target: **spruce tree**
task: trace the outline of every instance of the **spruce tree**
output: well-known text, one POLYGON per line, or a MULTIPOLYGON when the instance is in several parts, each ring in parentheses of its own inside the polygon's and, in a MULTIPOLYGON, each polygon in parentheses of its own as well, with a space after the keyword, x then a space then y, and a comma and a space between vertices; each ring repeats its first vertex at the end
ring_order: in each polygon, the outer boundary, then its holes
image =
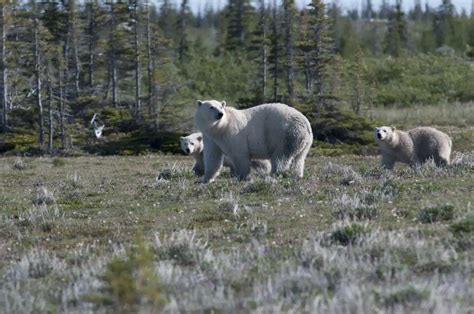
POLYGON ((225 43, 226 49, 230 51, 241 50, 245 50, 248 46, 251 40, 249 35, 251 34, 250 24, 253 12, 253 8, 250 3, 250 0, 230 0, 226 9, 228 22, 227 20, 226 42, 225 43))
POLYGON ((266 101, 267 95, 268 76, 269 56, 270 37, 269 30, 269 22, 268 11, 264 0, 258 0, 258 21, 252 37, 252 44, 251 49, 255 54, 256 63, 258 64, 258 82, 256 90, 257 94, 257 102, 262 103, 266 101))
POLYGON ((312 80, 314 87, 312 90, 313 97, 316 107, 316 111, 320 112, 321 108, 326 104, 326 99, 330 97, 329 91, 325 91, 325 79, 327 75, 328 65, 333 58, 333 43, 330 32, 331 25, 330 20, 326 12, 326 8, 325 3, 321 0, 313 0, 309 3, 308 18, 308 28, 310 33, 309 40, 309 46, 313 48, 309 51, 309 62, 312 72, 312 80))
POLYGON ((399 57, 403 55, 407 42, 406 22, 405 20, 404 13, 401 8, 402 4, 402 0, 397 0, 395 7, 395 10, 390 13, 387 33, 385 39, 385 52, 395 57, 399 57))

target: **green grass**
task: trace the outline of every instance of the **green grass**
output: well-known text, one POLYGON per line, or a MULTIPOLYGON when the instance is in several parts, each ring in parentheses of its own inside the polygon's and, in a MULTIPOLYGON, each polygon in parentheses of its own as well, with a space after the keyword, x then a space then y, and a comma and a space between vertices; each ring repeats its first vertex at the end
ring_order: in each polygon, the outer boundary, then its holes
POLYGON ((346 155, 336 157, 312 156, 307 159, 305 177, 298 181, 287 175, 272 177, 255 177, 249 183, 232 180, 227 170, 211 185, 200 185, 192 172, 192 159, 181 156, 150 155, 127 157, 22 158, 6 157, 0 159, 0 296, 0 307, 10 313, 126 310, 134 312, 179 311, 226 312, 273 311, 326 312, 339 313, 347 306, 362 312, 410 311, 427 312, 437 307, 469 311, 472 267, 472 195, 474 173, 473 152, 463 152, 450 167, 438 168, 428 165, 414 170, 402 165, 390 172, 379 169, 378 158, 346 155))

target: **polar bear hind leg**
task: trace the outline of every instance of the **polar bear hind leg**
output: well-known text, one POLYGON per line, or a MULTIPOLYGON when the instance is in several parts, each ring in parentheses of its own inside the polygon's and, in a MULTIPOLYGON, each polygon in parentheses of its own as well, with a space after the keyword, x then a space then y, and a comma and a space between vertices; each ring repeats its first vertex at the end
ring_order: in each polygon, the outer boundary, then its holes
POLYGON ((300 153, 296 156, 295 157, 293 163, 293 167, 292 167, 295 174, 298 178, 302 178, 304 174, 304 169, 305 161, 307 154, 308 154, 312 144, 308 143, 300 153))

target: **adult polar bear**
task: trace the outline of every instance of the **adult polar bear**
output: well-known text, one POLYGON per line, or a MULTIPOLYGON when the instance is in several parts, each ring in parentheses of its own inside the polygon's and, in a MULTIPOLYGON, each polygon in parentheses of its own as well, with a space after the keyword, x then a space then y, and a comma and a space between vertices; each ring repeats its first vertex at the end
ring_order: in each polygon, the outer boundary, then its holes
POLYGON ((206 148, 204 152, 205 174, 202 180, 205 183, 212 182, 217 175, 222 165, 224 153, 231 160, 235 168, 235 173, 240 180, 247 180, 250 170, 251 159, 269 159, 271 163, 271 173, 286 171, 291 167, 297 177, 303 177, 305 159, 313 142, 313 136, 309 120, 300 112, 284 104, 265 104, 243 110, 227 107, 225 101, 220 102, 215 100, 202 101, 198 100, 196 105, 195 122, 196 127, 203 133, 204 144, 206 148))

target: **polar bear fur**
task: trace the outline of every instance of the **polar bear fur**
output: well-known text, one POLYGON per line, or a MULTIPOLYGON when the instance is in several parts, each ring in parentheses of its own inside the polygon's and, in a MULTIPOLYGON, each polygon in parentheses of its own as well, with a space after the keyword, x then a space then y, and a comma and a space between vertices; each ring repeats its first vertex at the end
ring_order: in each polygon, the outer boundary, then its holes
POLYGON ((374 136, 381 150, 381 166, 387 169, 393 169, 395 162, 399 162, 407 164, 413 167, 425 162, 429 159, 432 158, 437 166, 450 165, 450 157, 452 146, 452 140, 448 135, 436 129, 429 127, 419 127, 406 131, 398 130, 393 127, 385 126, 375 128, 374 136))
POLYGON ((222 165, 224 155, 230 159, 235 168, 235 172, 239 180, 247 180, 250 170, 250 159, 269 159, 271 163, 271 172, 274 173, 286 171, 291 168, 297 177, 302 178, 304 171, 304 163, 313 141, 311 126, 307 118, 300 112, 284 104, 265 104, 243 110, 227 107, 225 101, 207 100, 209 101, 196 101, 195 125, 202 132, 205 148, 204 152, 205 174, 202 182, 207 183, 213 181, 222 165))
MULTIPOLYGON (((184 137, 180 137, 180 143, 182 151, 191 156, 195 159, 195 163, 193 168, 193 172, 198 176, 203 176, 205 167, 204 162, 204 148, 203 137, 201 132, 197 132, 184 137)), ((251 162, 251 168, 255 170, 258 173, 269 173, 271 168, 271 163, 267 160, 261 160, 253 159, 251 162)), ((224 156, 223 166, 230 168, 231 176, 235 176, 235 171, 233 166, 231 162, 228 158, 224 156)))

